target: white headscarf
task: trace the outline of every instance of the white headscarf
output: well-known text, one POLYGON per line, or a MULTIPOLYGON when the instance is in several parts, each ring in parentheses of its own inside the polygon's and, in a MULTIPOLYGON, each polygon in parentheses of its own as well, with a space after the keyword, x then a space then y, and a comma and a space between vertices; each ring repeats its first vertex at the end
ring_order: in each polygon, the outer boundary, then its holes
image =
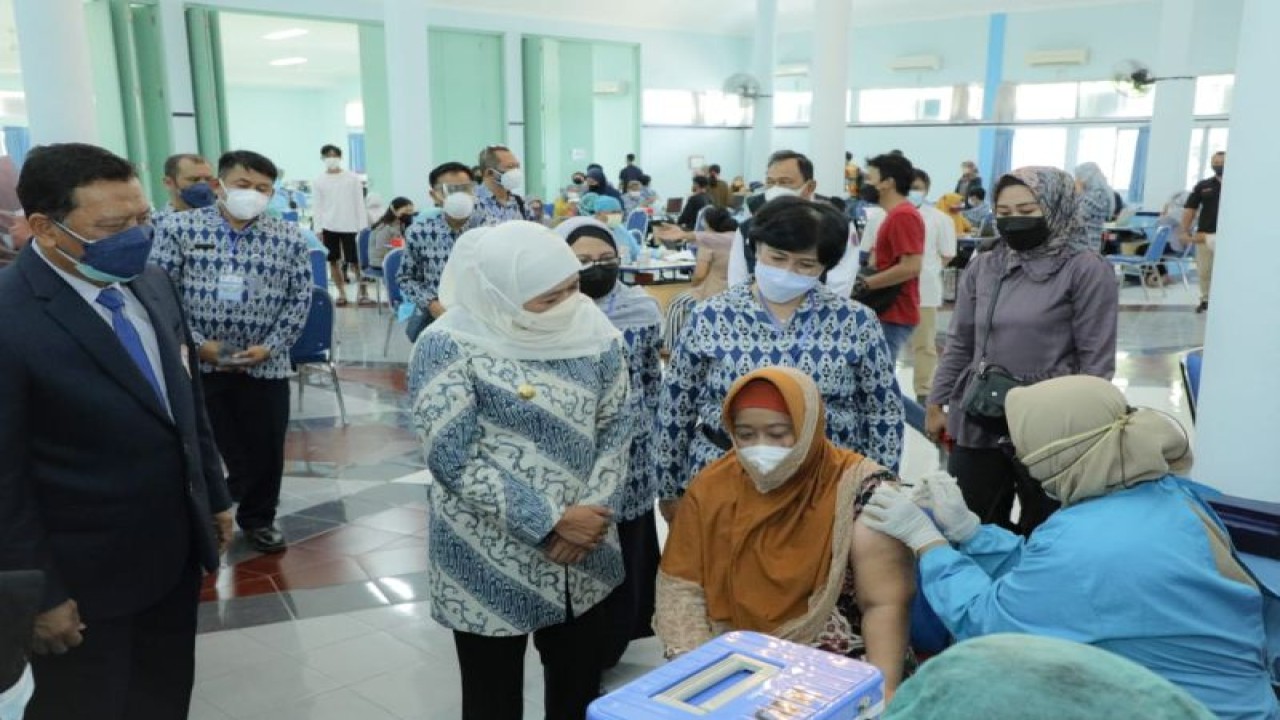
POLYGON ((587 296, 578 293, 545 313, 534 313, 524 310, 523 305, 577 275, 581 264, 562 238, 541 224, 519 221, 468 231, 459 238, 441 275, 440 301, 448 311, 428 328, 428 332, 443 332, 478 346, 495 357, 516 360, 553 360, 594 356, 605 352, 621 335, 587 296))

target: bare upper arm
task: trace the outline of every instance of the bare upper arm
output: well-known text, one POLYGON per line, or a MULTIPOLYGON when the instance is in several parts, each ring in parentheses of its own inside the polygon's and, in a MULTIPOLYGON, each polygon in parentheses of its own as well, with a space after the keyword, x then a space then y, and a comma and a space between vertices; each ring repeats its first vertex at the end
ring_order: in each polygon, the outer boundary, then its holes
POLYGON ((854 570, 856 599, 861 607, 880 605, 904 605, 909 603, 915 592, 915 561, 912 552, 900 541, 872 529, 859 519, 854 525, 854 535, 850 559, 854 570))

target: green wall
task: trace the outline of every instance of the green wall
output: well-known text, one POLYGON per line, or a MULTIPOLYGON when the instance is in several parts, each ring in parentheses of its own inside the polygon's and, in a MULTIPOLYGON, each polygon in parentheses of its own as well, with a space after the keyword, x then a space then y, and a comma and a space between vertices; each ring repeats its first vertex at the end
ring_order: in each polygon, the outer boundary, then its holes
POLYGON ((486 146, 503 143, 505 136, 505 82, 503 37, 497 34, 430 28, 428 34, 433 165, 455 160, 470 166, 476 164, 479 153, 486 146))
MULTIPOLYGON (((393 140, 391 136, 388 106, 390 90, 386 70, 385 33, 382 26, 360 24, 359 37, 361 64, 361 94, 364 107, 365 122, 364 133, 366 168, 369 192, 379 194, 385 202, 390 202, 397 192, 392 186, 391 165, 393 140)), ((343 138, 340 146, 345 147, 347 138, 343 138)))

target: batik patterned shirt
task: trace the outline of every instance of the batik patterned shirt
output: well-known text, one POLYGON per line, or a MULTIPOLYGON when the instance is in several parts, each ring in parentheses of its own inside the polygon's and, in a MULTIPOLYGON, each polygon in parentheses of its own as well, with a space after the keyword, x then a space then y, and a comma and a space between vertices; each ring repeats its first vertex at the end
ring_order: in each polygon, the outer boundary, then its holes
POLYGON ((885 467, 897 469, 903 446, 903 407, 891 357, 878 319, 867 307, 836 295, 822 286, 811 292, 788 323, 780 328, 748 283, 742 283, 695 306, 675 346, 659 405, 653 464, 660 498, 679 497, 695 475, 725 452, 707 435, 723 433, 722 404, 735 380, 754 370, 770 366, 795 367, 815 379, 826 406, 827 435, 836 445, 859 453, 885 467))
MULTIPOLYGON (((297 226, 278 219, 260 218, 238 233, 230 226, 217 206, 169 214, 157 224, 151 260, 166 270, 178 288, 196 345, 212 340, 240 349, 263 345, 272 351, 266 363, 248 368, 247 375, 260 379, 285 379, 292 374, 290 350, 301 334, 310 308, 312 281, 307 244, 297 226)), ((202 362, 202 372, 214 372, 216 367, 202 362)))
POLYGON ((398 276, 398 280, 404 297, 424 311, 438 298, 439 285, 444 267, 460 234, 483 225, 482 217, 476 212, 458 231, 452 228, 443 214, 414 223, 405 233, 405 251, 398 276))
POLYGON ((491 190, 484 184, 479 184, 476 188, 476 203, 475 216, 482 225, 492 225, 504 222, 527 219, 527 207, 522 210, 523 201, 518 199, 514 193, 508 193, 508 199, 505 203, 501 202, 491 190))
POLYGON ((628 350, 628 364, 630 376, 630 409, 628 413, 633 429, 633 434, 625 491, 622 497, 618 521, 632 520, 653 509, 657 489, 651 467, 653 457, 652 453, 658 401, 662 387, 662 370, 660 351, 662 346, 660 316, 652 324, 622 328, 623 338, 628 350))
POLYGON ((611 523, 605 542, 578 564, 566 566, 552 562, 544 553, 547 540, 566 509, 574 505, 603 505, 617 513, 626 484, 627 454, 632 431, 627 411, 629 378, 621 340, 600 356, 544 361, 516 361, 494 357, 470 343, 430 329, 419 338, 411 358, 409 376, 413 421, 434 480, 430 488, 429 578, 433 618, 450 629, 487 636, 516 636, 567 621, 566 593, 574 613, 580 615, 604 599, 623 579, 624 571, 616 531, 611 523))

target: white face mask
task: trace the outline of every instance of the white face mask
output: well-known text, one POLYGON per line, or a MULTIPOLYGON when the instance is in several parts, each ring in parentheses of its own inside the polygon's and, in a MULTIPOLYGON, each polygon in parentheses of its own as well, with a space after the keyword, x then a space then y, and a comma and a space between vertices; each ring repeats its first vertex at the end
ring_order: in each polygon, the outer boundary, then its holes
POLYGON ((445 198, 442 209, 447 216, 455 220, 464 220, 470 218, 474 212, 475 206, 475 199, 470 193, 452 193, 445 198))
POLYGON ((610 213, 606 215, 605 223, 611 227, 616 227, 622 225, 623 217, 621 213, 610 213))
POLYGON ((790 188, 776 185, 770 187, 765 190, 764 195, 766 202, 782 197, 789 197, 800 196, 800 191, 790 188))
POLYGON ((333 170, 340 169, 341 165, 341 158, 337 157, 327 157, 323 159, 325 165, 328 170, 333 170))
POLYGON ((564 300, 557 305, 543 312, 538 313, 522 309, 519 316, 513 321, 515 325, 524 330, 552 334, 561 332, 567 329, 576 317, 581 302, 592 302, 585 295, 577 294, 564 300))
POLYGON ((270 201, 269 197, 251 189, 237 189, 228 190, 223 204, 227 211, 235 218, 242 221, 252 220, 262 214, 266 209, 270 201))
POLYGON ((518 193, 522 191, 524 186, 524 177, 521 168, 514 168, 501 173, 500 179, 500 183, 504 189, 511 193, 518 193))
POLYGON ((642 191, 628 191, 627 196, 633 199, 638 199, 642 197, 642 191))
POLYGON ((812 290, 820 284, 820 278, 802 275, 758 262, 755 271, 755 278, 761 294, 769 301, 775 303, 787 303, 812 290))
POLYGON ((760 475, 767 475, 771 473, 790 455, 792 448, 767 445, 755 445, 736 449, 738 456, 745 463, 749 463, 760 475))
POLYGON ((926 193, 921 190, 911 190, 908 197, 910 201, 914 206, 919 207, 925 203, 926 199, 926 193))

